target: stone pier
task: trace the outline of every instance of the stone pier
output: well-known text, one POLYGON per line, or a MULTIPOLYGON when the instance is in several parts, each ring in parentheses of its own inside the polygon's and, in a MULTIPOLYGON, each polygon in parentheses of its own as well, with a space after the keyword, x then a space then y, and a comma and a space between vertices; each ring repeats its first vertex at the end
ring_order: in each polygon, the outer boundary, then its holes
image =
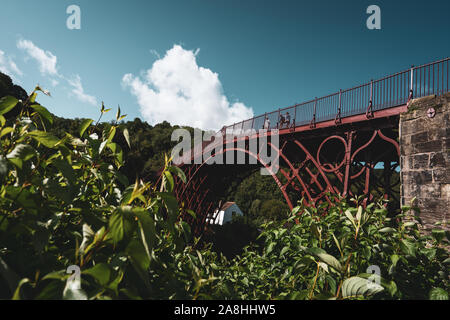
POLYGON ((449 212, 450 206, 450 106, 450 92, 442 96, 430 96, 412 100, 409 105, 408 112, 401 114, 399 128, 401 156, 401 205, 407 205, 412 198, 416 197, 418 206, 421 210, 421 216, 426 232, 436 227, 435 222, 445 222, 440 228, 450 229, 448 225, 450 217, 449 212))

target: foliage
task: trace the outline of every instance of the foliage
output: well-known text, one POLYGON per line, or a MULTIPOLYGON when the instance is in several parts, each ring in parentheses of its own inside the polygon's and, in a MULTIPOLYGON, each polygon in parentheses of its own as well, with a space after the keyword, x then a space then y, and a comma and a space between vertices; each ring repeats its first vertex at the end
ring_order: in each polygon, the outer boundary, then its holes
MULTIPOLYGON (((128 140, 125 135, 117 135, 113 137, 113 142, 120 146, 123 151, 124 163, 120 170, 120 172, 133 182, 138 176, 144 180, 155 180, 160 170, 164 165, 164 154, 169 152, 175 146, 176 142, 171 141, 171 135, 174 129, 179 128, 178 126, 171 126, 167 121, 153 126, 137 118, 132 121, 119 120, 119 126, 123 131, 126 127, 128 134, 128 140)), ((49 131, 58 137, 62 138, 67 132, 73 135, 77 135, 81 124, 88 119, 66 119, 54 116, 54 123, 52 127, 49 131)), ((105 123, 99 122, 94 131, 98 136, 102 133, 105 123)), ((186 129, 191 131, 194 129, 186 127, 186 129)))
MULTIPOLYGON (((1 137, 0 170, 0 272, 1 276, 0 297, 47 299, 56 298, 95 298, 156 297, 160 286, 156 286, 149 269, 166 268, 166 264, 152 258, 169 252, 173 255, 185 251, 186 243, 190 233, 188 225, 178 219, 180 211, 173 195, 172 173, 185 180, 184 173, 170 166, 167 158, 161 189, 157 189, 155 184, 136 181, 134 185, 128 186, 127 178, 118 171, 124 164, 122 147, 113 141, 119 130, 126 136, 126 131, 119 123, 122 116, 119 109, 114 124, 103 124, 100 135, 96 134, 98 122, 94 125, 92 120, 85 120, 81 122, 77 135, 66 133, 61 139, 44 129, 53 123, 53 118, 43 106, 35 107, 34 102, 37 92, 43 90, 37 87, 23 104, 16 98, 9 96, 0 99, 0 133, 1 137), (74 287, 73 277, 65 271, 76 265, 81 269, 82 291, 74 287), (17 117, 6 119, 3 115, 18 107, 17 117)), ((102 106, 101 114, 109 110, 102 106)), ((176 286, 184 293, 183 286, 176 286)))
MULTIPOLYGON (((245 248, 242 253, 230 260, 212 250, 210 245, 201 247, 199 239, 192 238, 189 225, 180 219, 184 209, 174 196, 174 175, 185 181, 184 172, 170 165, 171 159, 165 158, 160 184, 137 180, 129 186, 127 177, 119 171, 125 164, 123 147, 115 141, 120 134, 127 144, 131 136, 120 122, 122 116, 119 108, 114 122, 99 126, 99 121, 81 120, 76 131, 71 134, 66 132, 59 137, 49 131, 54 123, 52 115, 35 101, 37 92, 46 92, 37 87, 23 103, 8 95, 0 100, 0 298, 27 299, 312 299, 356 299, 371 298, 394 299, 448 299, 449 284, 448 263, 448 233, 436 229, 431 236, 421 236, 418 223, 412 213, 417 209, 406 207, 397 219, 388 218, 385 203, 371 204, 364 208, 360 205, 361 199, 353 199, 353 204, 339 198, 330 209, 298 206, 281 221, 268 221, 261 225, 259 241, 245 248), (380 276, 369 274, 372 265, 380 269, 380 276), (80 282, 72 274, 78 267, 81 273, 80 282), (13 111, 16 117, 4 117, 13 111)), ((101 115, 109 111, 102 105, 101 115)))
POLYGON ((357 299, 373 297, 379 299, 411 299, 448 298, 449 282, 448 266, 449 260, 448 252, 443 246, 448 245, 448 233, 435 230, 432 236, 423 236, 419 231, 419 224, 415 219, 411 219, 411 212, 417 208, 403 207, 403 214, 393 220, 387 217, 387 210, 384 203, 370 204, 366 209, 358 205, 358 199, 353 199, 356 205, 350 206, 345 199, 340 199, 325 215, 324 208, 297 207, 289 218, 281 222, 270 222, 263 225, 263 231, 260 236, 264 241, 262 254, 250 246, 241 256, 235 259, 224 269, 216 290, 220 293, 217 298, 224 292, 231 292, 230 297, 244 299, 357 299), (372 270, 379 268, 380 275, 369 274, 372 270))
POLYGON ((237 216, 233 217, 232 221, 224 224, 225 225, 211 225, 205 232, 202 237, 202 243, 211 244, 211 249, 220 254, 223 254, 226 258, 231 259, 242 253, 245 247, 252 243, 262 243, 262 239, 257 241, 260 232, 258 227, 260 226, 248 215, 243 216, 237 216))
POLYGON ((280 190, 273 180, 272 176, 264 176, 260 174, 258 166, 256 171, 247 177, 243 177, 240 180, 238 175, 231 175, 232 177, 236 177, 230 186, 229 199, 223 199, 227 201, 231 199, 236 202, 240 209, 258 225, 270 220, 280 220, 285 216, 289 209, 280 190))

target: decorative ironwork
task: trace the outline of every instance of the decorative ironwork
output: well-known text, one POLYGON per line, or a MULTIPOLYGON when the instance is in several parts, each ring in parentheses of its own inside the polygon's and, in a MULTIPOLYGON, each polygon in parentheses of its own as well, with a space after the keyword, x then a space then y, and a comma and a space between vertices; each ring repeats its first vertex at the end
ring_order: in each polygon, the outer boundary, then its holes
MULTIPOLYGON (((227 148, 226 141, 221 152, 241 152, 256 159, 260 165, 269 171, 291 210, 302 198, 305 204, 321 205, 326 203, 331 204, 331 197, 338 195, 343 196, 365 195, 364 204, 381 197, 392 200, 391 205, 395 207, 399 202, 399 164, 400 148, 398 142, 398 114, 407 110, 411 98, 434 94, 438 95, 449 92, 449 71, 450 57, 442 60, 404 71, 346 90, 341 90, 337 93, 262 115, 222 129, 224 131, 231 128, 260 129, 266 125, 266 119, 272 119, 269 130, 279 127, 280 114, 287 112, 295 116, 285 129, 280 128, 280 141, 282 146, 279 150, 269 142, 269 146, 278 156, 280 161, 277 175, 267 164, 262 161, 260 156, 249 151, 247 138, 245 148, 227 148), (392 117, 396 117, 396 123, 388 123, 392 117)), ((214 166, 206 165, 207 158, 202 164, 182 165, 188 180, 186 184, 178 183, 174 193, 184 208, 196 211, 197 219, 186 213, 181 217, 193 226, 194 233, 199 234, 204 230, 207 215, 218 209, 218 188, 223 185, 220 179, 223 174, 224 166, 214 166)))
MULTIPOLYGON (((394 131, 388 129, 390 136, 383 133, 381 129, 369 131, 356 131, 352 130, 319 138, 304 139, 288 134, 282 136, 282 146, 279 150, 269 142, 269 147, 279 155, 279 166, 274 168, 263 162, 258 154, 251 153, 248 149, 248 140, 245 148, 227 148, 225 144, 222 153, 233 152, 241 152, 256 159, 260 165, 268 170, 280 190, 288 205, 292 209, 302 198, 305 205, 319 205, 325 202, 331 204, 331 197, 338 195, 345 196, 365 195, 364 204, 368 203, 375 197, 384 197, 398 201, 398 179, 392 179, 398 174, 400 146, 394 136, 394 131)), ((187 184, 180 183, 176 191, 176 195, 185 208, 192 209, 197 215, 197 222, 192 216, 185 214, 182 218, 194 226, 195 232, 201 233, 206 222, 207 214, 218 209, 219 196, 215 187, 221 185, 219 176, 223 173, 224 165, 211 166, 207 164, 208 159, 204 159, 203 163, 183 166, 187 177, 187 184), (217 181, 210 181, 213 175, 217 181)))

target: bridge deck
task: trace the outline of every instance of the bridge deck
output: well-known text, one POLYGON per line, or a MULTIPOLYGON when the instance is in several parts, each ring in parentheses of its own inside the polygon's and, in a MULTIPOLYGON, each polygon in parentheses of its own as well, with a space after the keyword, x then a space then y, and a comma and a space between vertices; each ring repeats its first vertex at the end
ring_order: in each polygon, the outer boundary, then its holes
POLYGON ((309 130, 317 127, 323 128, 351 122, 368 120, 374 117, 382 117, 395 115, 405 111, 407 103, 412 99, 430 95, 441 95, 449 91, 449 67, 450 57, 441 60, 410 69, 381 78, 350 89, 344 90, 319 98, 268 113, 228 126, 224 126, 221 131, 225 132, 231 130, 244 132, 253 129, 257 131, 263 129, 289 129, 294 132, 309 130), (290 118, 290 121, 281 123, 281 117, 290 118))

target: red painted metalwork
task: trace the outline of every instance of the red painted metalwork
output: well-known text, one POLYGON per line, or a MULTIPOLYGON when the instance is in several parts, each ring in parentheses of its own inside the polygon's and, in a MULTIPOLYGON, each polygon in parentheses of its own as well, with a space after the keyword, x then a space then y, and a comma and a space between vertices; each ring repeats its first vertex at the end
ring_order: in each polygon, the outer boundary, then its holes
MULTIPOLYGON (((361 179, 362 186, 357 193, 367 195, 366 203, 374 197, 370 194, 372 185, 376 185, 376 178, 373 174, 374 167, 379 161, 374 157, 374 163, 366 163, 360 168, 357 163, 363 160, 357 160, 360 155, 374 147, 394 154, 397 160, 399 156, 399 146, 396 140, 385 135, 381 129, 374 129, 366 140, 367 132, 349 131, 324 137, 311 147, 307 147, 300 139, 290 138, 286 134, 282 149, 278 149, 269 142, 270 148, 278 153, 283 165, 279 167, 279 177, 270 166, 262 161, 259 154, 255 154, 244 148, 229 148, 225 146, 219 153, 236 152, 243 152, 256 159, 264 167, 268 169, 290 208, 294 208, 295 202, 291 198, 289 188, 299 195, 297 200, 304 198, 305 204, 311 203, 316 204, 324 202, 331 203, 329 194, 338 194, 342 196, 355 195, 355 187, 361 179), (341 150, 342 157, 326 161, 326 157, 330 154, 326 149, 328 144, 336 148, 334 141, 341 145, 337 150, 341 150), (290 160, 285 150, 290 154, 294 153, 298 159, 290 160)), ((206 220, 205 214, 212 212, 204 211, 214 206, 212 198, 207 201, 207 197, 211 192, 211 186, 202 190, 209 175, 207 162, 211 156, 198 165, 193 165, 190 169, 186 169, 188 181, 178 199, 186 204, 185 207, 193 209, 199 216, 199 220, 195 225, 195 230, 202 231, 206 220)), ((190 216, 188 216, 189 223, 193 222, 190 216)), ((381 152, 379 157, 385 157, 381 152)))
POLYGON ((366 112, 366 116, 368 119, 373 118, 373 108, 372 110, 373 104, 373 80, 371 80, 370 87, 370 98, 368 107, 366 112))
MULTIPOLYGON (((296 204, 295 200, 303 200, 307 203, 319 204, 325 202, 331 203, 330 196, 337 194, 342 196, 365 195, 365 204, 381 189, 385 190, 384 197, 396 197, 389 194, 399 182, 392 179, 398 166, 400 152, 396 130, 399 124, 388 122, 398 118, 399 114, 406 111, 412 98, 422 97, 427 94, 445 94, 448 90, 450 57, 442 60, 410 69, 349 89, 289 107, 281 109, 252 118, 222 129, 223 133, 227 129, 256 130, 261 129, 266 118, 270 119, 270 129, 278 129, 280 116, 286 112, 294 116, 291 123, 277 131, 282 147, 278 149, 269 142, 269 147, 278 154, 280 162, 277 175, 268 164, 262 161, 260 155, 250 152, 248 147, 251 140, 259 137, 258 132, 252 136, 233 137, 233 141, 223 141, 223 149, 218 153, 242 152, 256 159, 260 165, 268 169, 290 208, 296 204), (228 147, 229 142, 245 141, 245 148, 228 147)), ((185 209, 194 209, 198 215, 195 222, 189 214, 182 217, 195 226, 196 233, 202 233, 209 210, 217 209, 215 188, 219 187, 221 182, 211 183, 211 179, 221 175, 221 168, 217 169, 206 165, 211 156, 198 164, 186 164, 182 166, 187 176, 187 184, 178 183, 175 193, 185 209)), ((218 144, 205 142, 200 153, 192 156, 191 160, 214 148, 218 144)), ((271 136, 275 132, 270 130, 263 135, 271 136)))

